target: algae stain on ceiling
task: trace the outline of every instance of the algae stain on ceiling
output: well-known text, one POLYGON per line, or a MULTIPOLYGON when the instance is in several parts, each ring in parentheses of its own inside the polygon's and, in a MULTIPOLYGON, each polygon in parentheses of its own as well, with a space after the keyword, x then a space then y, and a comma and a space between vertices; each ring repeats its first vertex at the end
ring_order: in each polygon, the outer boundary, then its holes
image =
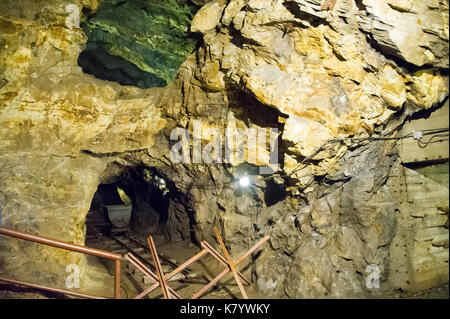
POLYGON ((173 81, 180 66, 195 49, 196 41, 189 33, 189 29, 192 19, 199 7, 179 0, 104 0, 94 14, 87 17, 82 26, 88 37, 86 48, 79 57, 79 63, 84 72, 92 74, 100 79, 118 82, 123 85, 133 85, 141 88, 164 87, 173 81))

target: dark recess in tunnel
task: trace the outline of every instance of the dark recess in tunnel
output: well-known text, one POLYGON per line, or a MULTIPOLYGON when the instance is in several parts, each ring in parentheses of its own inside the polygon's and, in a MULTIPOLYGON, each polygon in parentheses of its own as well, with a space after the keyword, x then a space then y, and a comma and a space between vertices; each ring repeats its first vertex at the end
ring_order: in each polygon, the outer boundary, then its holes
POLYGON ((199 8, 192 1, 174 0, 104 0, 93 14, 88 8, 83 8, 83 21, 81 25, 88 38, 85 50, 79 55, 78 64, 85 73, 91 74, 99 79, 116 82, 122 85, 135 86, 144 89, 154 87, 165 87, 174 80, 180 66, 193 51, 198 44, 197 36, 189 32, 191 20, 199 8))
POLYGON ((268 207, 272 206, 279 202, 284 200, 287 197, 286 186, 285 184, 279 184, 274 181, 275 180, 270 179, 268 180, 267 181, 267 185, 266 189, 264 193, 264 200, 265 202, 268 207))
MULTIPOLYGON (((84 73, 90 74, 101 80, 116 82, 122 85, 133 86, 144 89, 154 87, 163 87, 167 85, 166 81, 150 73, 143 71, 133 64, 118 56, 111 55, 99 49, 87 49, 80 54, 78 62, 84 73)), ((88 46, 95 47, 95 44, 90 43, 88 46)))
POLYGON ((198 244, 193 229, 195 222, 194 213, 189 207, 189 200, 178 191, 175 186, 167 177, 162 175, 154 168, 143 167, 133 167, 114 179, 112 183, 99 185, 92 202, 90 211, 96 214, 106 222, 110 224, 109 229, 101 229, 102 232, 109 234, 114 227, 106 206, 113 205, 125 206, 125 203, 119 194, 118 187, 128 196, 132 206, 128 230, 133 233, 146 236, 150 235, 155 236, 162 236, 168 241, 177 241, 186 239, 190 239, 193 243, 198 244))

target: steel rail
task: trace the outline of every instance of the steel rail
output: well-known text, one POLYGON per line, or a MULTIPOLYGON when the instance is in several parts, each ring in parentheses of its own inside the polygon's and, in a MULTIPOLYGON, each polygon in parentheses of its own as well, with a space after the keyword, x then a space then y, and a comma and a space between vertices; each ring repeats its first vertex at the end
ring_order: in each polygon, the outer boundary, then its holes
MULTIPOLYGON (((62 241, 57 240, 46 237, 28 233, 5 227, 0 227, 0 234, 5 236, 23 240, 40 244, 53 247, 95 256, 110 259, 115 261, 114 290, 114 299, 120 299, 120 262, 122 258, 121 255, 92 248, 62 241)), ((52 291, 54 288, 36 285, 42 288, 41 289, 52 291)), ((28 285, 34 285, 33 283, 28 285)))

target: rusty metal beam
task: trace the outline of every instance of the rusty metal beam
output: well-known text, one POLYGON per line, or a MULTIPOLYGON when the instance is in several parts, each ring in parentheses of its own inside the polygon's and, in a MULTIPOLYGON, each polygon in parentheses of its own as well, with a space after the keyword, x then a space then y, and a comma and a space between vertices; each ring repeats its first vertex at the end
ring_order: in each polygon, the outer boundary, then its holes
POLYGON ((154 261, 159 282, 165 299, 170 299, 170 298, 167 287, 167 283, 162 269, 157 251, 153 240, 152 236, 149 236, 147 240, 148 240, 149 247, 151 251, 152 257, 154 261))
MULTIPOLYGON (((136 239, 131 237, 126 234, 124 234, 122 235, 132 241, 146 250, 150 252, 149 248, 143 244, 143 243, 136 239)), ((178 265, 165 256, 161 254, 158 254, 159 258, 166 262, 175 268, 179 267, 178 265)), ((187 268, 183 270, 184 275, 185 274, 188 274, 190 270, 190 269, 187 268)), ((134 252, 132 252, 136 255, 139 255, 134 252)))
POLYGON ((71 291, 54 288, 49 287, 41 285, 24 282, 7 278, 3 277, 0 277, 0 282, 31 288, 41 290, 72 296, 87 299, 110 299, 106 297, 95 296, 82 293, 73 292, 71 291))
POLYGON ((242 295, 244 299, 248 299, 248 296, 242 284, 235 266, 231 257, 229 254, 227 249, 218 230, 216 226, 213 227, 215 228, 213 228, 220 245, 222 249, 228 264, 237 283, 242 295))
POLYGON ((109 259, 116 260, 121 260, 122 256, 119 254, 112 253, 84 246, 52 239, 45 237, 24 232, 4 227, 0 227, 0 235, 11 237, 54 247, 72 251, 87 254, 109 259))
POLYGON ((114 285, 114 298, 117 299, 121 299, 120 282, 121 264, 121 260, 115 260, 115 266, 114 285))
MULTIPOLYGON (((225 266, 229 268, 229 264, 228 264, 226 259, 225 259, 208 243, 204 241, 204 242, 201 243, 202 247, 203 247, 208 250, 209 253, 214 257, 221 263, 225 266)), ((242 273, 238 272, 237 271, 238 276, 244 281, 246 285, 251 285, 251 283, 242 273)))
MULTIPOLYGON (((193 299, 197 299, 200 297, 207 291, 223 278, 230 270, 231 269, 227 268, 209 283, 191 297, 193 299)), ((245 253, 239 258, 238 259, 235 264, 236 265, 240 264, 246 258, 252 254, 263 244, 269 239, 270 239, 270 236, 266 236, 263 238, 249 250, 245 253)), ((202 244, 205 243, 204 241, 202 244)))
POLYGON ((177 274, 182 271, 190 265, 195 262, 209 252, 205 249, 201 251, 184 263, 178 267, 166 276, 166 280, 168 280, 175 276, 177 274))
MULTIPOLYGON (((152 287, 151 285, 152 290, 145 294, 142 293, 138 295, 135 299, 140 299, 153 290, 160 286, 160 284, 158 280, 158 276, 155 274, 149 269, 133 255, 129 253, 125 255, 125 258, 137 268, 147 276, 156 282, 152 287)), ((176 298, 181 299, 182 299, 180 295, 175 292, 172 288, 168 287, 168 290, 171 295, 176 298)))
MULTIPOLYGON (((200 252, 178 267, 170 273, 169 274, 165 276, 167 282, 169 280, 177 274, 185 269, 190 265, 195 262, 209 252, 205 249, 200 252)), ((137 296, 136 295, 135 299, 140 299, 146 295, 148 294, 159 286, 159 283, 156 283, 145 290, 137 296)))
POLYGON ((206 285, 199 291, 192 296, 191 299, 197 299, 207 291, 219 282, 219 281, 231 270, 227 268, 210 282, 206 285))
POLYGON ((261 246, 268 240, 270 239, 270 236, 268 235, 263 238, 249 250, 245 253, 236 261, 236 265, 241 263, 243 260, 249 256, 261 246))
POLYGON ((114 298, 120 299, 120 262, 122 258, 121 254, 117 254, 101 250, 66 242, 53 239, 46 237, 28 233, 4 227, 0 227, 0 235, 6 236, 40 244, 53 247, 67 250, 80 253, 92 255, 99 257, 104 258, 115 260, 115 268, 114 291, 114 298))

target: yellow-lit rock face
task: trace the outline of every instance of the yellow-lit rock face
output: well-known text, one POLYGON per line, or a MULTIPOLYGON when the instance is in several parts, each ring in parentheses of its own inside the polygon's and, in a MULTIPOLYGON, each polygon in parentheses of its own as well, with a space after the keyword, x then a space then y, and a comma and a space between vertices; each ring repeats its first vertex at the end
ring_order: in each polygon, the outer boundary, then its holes
MULTIPOLYGON (((388 119, 392 113, 406 105, 412 106, 421 103, 422 107, 428 107, 430 101, 422 101, 427 94, 421 94, 418 90, 430 90, 432 103, 440 101, 447 91, 443 77, 439 74, 429 74, 429 79, 415 77, 411 80, 410 74, 374 50, 364 34, 357 29, 358 16, 367 17, 351 1, 342 1, 338 6, 337 11, 347 12, 347 19, 345 23, 332 12, 323 12, 313 5, 297 5, 298 9, 313 15, 317 21, 331 21, 330 25, 320 23, 298 22, 308 27, 296 28, 289 22, 299 20, 294 9, 275 1, 270 5, 248 4, 253 10, 242 11, 242 2, 234 1, 225 8, 222 22, 236 28, 242 38, 233 33, 232 37, 240 39, 241 45, 211 28, 204 31, 208 50, 204 57, 208 60, 219 62, 227 72, 227 76, 238 85, 242 84, 262 103, 278 110, 289 117, 284 128, 283 140, 294 145, 288 149, 299 156, 308 156, 328 139, 370 133, 375 127, 388 119), (435 88, 424 83, 435 83, 435 88), (441 96, 436 96, 435 91, 440 91, 441 96), (231 11, 236 15, 231 20, 231 11)), ((216 70, 209 67, 203 67, 203 78, 215 79, 216 70)), ((212 86, 206 81, 206 87, 217 89, 221 86, 212 86)))
POLYGON ((385 66, 379 74, 379 78, 381 90, 381 97, 393 108, 401 108, 406 100, 406 87, 403 79, 391 66, 385 66))
POLYGON ((69 29, 61 26, 45 25, 30 21, 20 24, 15 18, 3 19, 11 25, 16 24, 16 32, 25 34, 24 44, 17 42, 16 35, 6 34, 4 38, 7 48, 3 66, 4 70, 3 76, 7 82, 1 89, 0 102, 3 107, 0 111, 0 133, 2 137, 0 144, 3 151, 37 151, 63 155, 72 154, 76 156, 82 150, 96 150, 100 142, 103 152, 119 152, 136 147, 150 147, 153 143, 153 136, 165 125, 158 109, 152 106, 159 91, 152 95, 143 92, 133 93, 133 90, 125 91, 113 83, 103 82, 83 73, 77 65, 78 56, 86 39, 81 29, 69 29), (104 136, 108 136, 111 143, 106 141, 104 136))
POLYGON ((365 30, 371 32, 376 42, 391 54, 399 57, 408 62, 420 67, 429 64, 441 67, 448 68, 449 62, 448 50, 444 49, 444 43, 448 41, 449 37, 448 20, 448 1, 427 0, 423 1, 394 0, 381 2, 374 0, 364 0, 363 2, 369 14, 366 19, 362 19, 361 27, 365 30))
POLYGON ((433 101, 441 99, 447 93, 446 86, 448 86, 448 80, 436 72, 436 70, 430 69, 423 69, 425 70, 418 71, 407 77, 410 83, 409 87, 410 89, 407 95, 408 99, 412 105, 416 105, 422 108, 430 108, 434 104, 433 101))
MULTIPOLYGON (((83 155, 83 151, 105 153, 122 152, 150 147, 154 144, 154 136, 166 125, 160 109, 154 106, 160 91, 144 92, 101 81, 82 73, 76 62, 87 38, 80 29, 69 29, 64 26, 65 16, 64 6, 73 1, 55 1, 46 6, 29 1, 20 5, 12 0, 0 3, 0 41, 1 45, 0 72, 0 203, 2 207, 2 225, 25 231, 79 244, 84 244, 86 214, 108 160, 83 155), (33 19, 38 12, 41 17, 33 19)), ((1 238, 0 244, 2 272, 20 280, 51 285, 65 289, 66 265, 78 264, 85 278, 82 287, 95 293, 95 284, 91 282, 84 255, 25 243, 18 240, 1 238), (33 267, 25 260, 34 260, 33 267)))
MULTIPOLYGON (((235 85, 244 85, 262 103, 271 107, 288 116, 282 139, 290 144, 289 151, 301 157, 308 156, 329 139, 371 133, 375 126, 385 122, 394 111, 400 110, 405 106, 417 108, 418 103, 424 108, 441 100, 448 91, 444 84, 447 80, 437 72, 427 72, 428 79, 423 75, 419 79, 373 48, 365 33, 358 30, 359 21, 367 21, 367 13, 362 11, 351 1, 340 1, 333 12, 323 12, 315 4, 302 4, 300 1, 285 5, 281 1, 273 1, 270 5, 251 2, 248 11, 243 11, 241 1, 232 1, 225 9, 222 22, 237 30, 231 36, 233 41, 211 27, 204 32, 208 50, 204 56, 207 60, 219 61, 235 85), (301 12, 310 15, 310 20, 303 20, 300 17, 301 12), (424 100, 427 95, 419 92, 430 91, 430 101, 424 100), (305 28, 295 27, 291 21, 296 21, 305 28), (345 21, 338 17, 338 13, 344 13, 346 17, 345 21), (234 18, 230 18, 231 12, 235 14, 234 18), (434 87, 426 83, 434 83, 434 87)), ((400 54, 409 63, 418 62, 409 56, 425 54, 417 43, 421 40, 409 38, 408 46, 401 47, 407 41, 397 42, 397 33, 406 28, 407 24, 401 24, 400 18, 410 19, 413 14, 402 12, 404 6, 416 6, 411 3, 389 4, 396 9, 398 29, 388 30, 390 45, 397 45, 400 54)), ((386 15, 393 9, 386 9, 384 4, 379 6, 365 3, 378 21, 384 19, 393 23, 392 17, 386 15)), ((422 19, 428 22, 418 27, 424 32, 433 23, 428 19, 435 16, 421 7, 414 19, 422 19)), ((446 43, 445 26, 441 19, 436 20, 433 28, 441 31, 443 37, 439 41, 446 43)), ((435 61, 436 65, 448 63, 448 56, 435 61)), ((207 79, 210 69, 204 68, 204 77, 207 79)), ((435 55, 446 53, 439 48, 432 49, 441 53, 435 55)), ((439 14, 443 14, 444 7, 439 7, 439 14)), ((384 36, 376 33, 380 42, 384 36)), ((422 40, 431 41, 426 35, 422 40)))
POLYGON ((204 33, 215 28, 219 21, 223 10, 223 6, 221 6, 218 0, 212 1, 203 6, 196 15, 191 25, 191 32, 200 32, 204 33))

